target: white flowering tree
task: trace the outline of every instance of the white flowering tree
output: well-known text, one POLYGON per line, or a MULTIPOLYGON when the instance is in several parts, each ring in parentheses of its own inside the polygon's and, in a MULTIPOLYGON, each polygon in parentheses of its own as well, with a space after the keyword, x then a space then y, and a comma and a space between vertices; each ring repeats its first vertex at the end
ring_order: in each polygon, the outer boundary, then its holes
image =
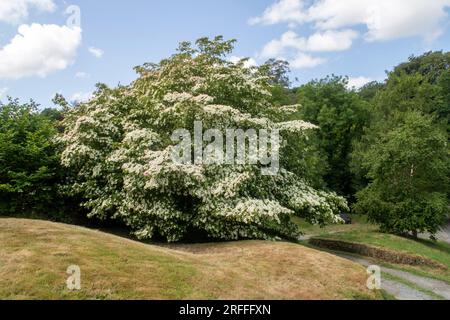
POLYGON ((318 128, 308 123, 300 121, 283 121, 297 106, 277 108, 271 105, 270 79, 263 67, 246 67, 245 59, 238 63, 230 63, 224 58, 232 51, 234 42, 218 37, 212 40, 200 38, 193 47, 190 43, 182 43, 175 55, 157 64, 146 64, 136 68, 139 78, 129 86, 122 86, 112 89, 99 85, 94 97, 88 102, 75 107, 67 114, 64 133, 60 139, 64 146, 61 163, 75 173, 76 179, 70 189, 87 200, 83 203, 93 217, 119 219, 133 229, 136 236, 142 239, 158 236, 172 242, 198 235, 221 240, 297 238, 299 231, 291 221, 292 216, 297 215, 317 224, 336 223, 340 221, 339 213, 347 208, 345 200, 333 193, 315 190, 301 176, 281 168, 277 175, 263 175, 259 164, 221 164, 175 163, 171 157, 175 144, 171 137, 175 131, 182 128, 193 130, 195 121, 202 121, 205 130, 209 128, 224 130, 228 128, 257 129, 279 129, 284 143, 279 151, 282 159, 287 140, 291 139, 307 141, 309 132, 318 128))

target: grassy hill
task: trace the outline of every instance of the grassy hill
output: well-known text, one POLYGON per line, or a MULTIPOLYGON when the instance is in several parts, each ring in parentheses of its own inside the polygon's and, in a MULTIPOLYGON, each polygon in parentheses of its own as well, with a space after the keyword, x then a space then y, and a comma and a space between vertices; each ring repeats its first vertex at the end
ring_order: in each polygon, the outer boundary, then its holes
POLYGON ((255 241, 198 245, 184 245, 165 247, 144 244, 115 236, 79 227, 34 220, 12 219, 0 219, 0 299, 285 299, 369 299, 380 298, 379 294, 366 289, 367 276, 364 268, 344 259, 295 244, 255 241), (81 269, 82 291, 73 292, 66 289, 66 270, 69 265, 78 265, 81 269))

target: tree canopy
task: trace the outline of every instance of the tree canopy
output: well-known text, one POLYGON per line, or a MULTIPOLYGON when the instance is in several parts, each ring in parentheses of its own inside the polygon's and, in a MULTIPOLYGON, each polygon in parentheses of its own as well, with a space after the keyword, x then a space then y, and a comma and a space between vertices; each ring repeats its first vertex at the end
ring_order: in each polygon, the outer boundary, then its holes
MULTIPOLYGON (((308 170, 299 165, 292 172, 282 167, 277 175, 263 175, 263 164, 237 163, 226 165, 199 163, 174 163, 170 157, 174 149, 173 133, 181 128, 193 133, 196 121, 202 121, 203 133, 209 129, 223 131, 232 128, 279 131, 282 141, 297 140, 297 153, 310 154, 307 149, 309 132, 317 129, 314 125, 300 120, 289 120, 290 115, 297 110, 297 106, 274 106, 270 90, 273 79, 266 67, 245 67, 245 60, 232 64, 224 58, 232 51, 234 41, 224 41, 221 36, 214 39, 201 38, 193 45, 187 42, 181 43, 177 53, 157 64, 146 64, 136 68, 139 78, 130 85, 111 88, 101 85, 91 100, 72 109, 64 121, 65 131, 60 140, 65 147, 62 157, 63 164, 78 175, 72 190, 86 199, 84 206, 89 209, 91 216, 119 219, 131 227, 139 238, 162 237, 171 242, 201 234, 212 239, 279 238, 296 238, 300 232, 290 218, 294 215, 303 217, 312 223, 321 224, 340 221, 339 213, 347 208, 346 201, 333 193, 314 189, 301 172, 308 170)), ((282 143, 279 152, 282 159, 286 144, 282 143)))

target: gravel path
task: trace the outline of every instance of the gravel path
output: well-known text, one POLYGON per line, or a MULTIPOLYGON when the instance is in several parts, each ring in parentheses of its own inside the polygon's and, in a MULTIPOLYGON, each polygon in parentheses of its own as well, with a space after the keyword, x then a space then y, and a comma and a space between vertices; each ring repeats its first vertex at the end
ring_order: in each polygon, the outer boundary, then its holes
POLYGON ((407 301, 416 300, 434 300, 432 297, 417 290, 413 289, 406 285, 395 281, 384 279, 382 281, 382 289, 388 293, 393 296, 398 300, 409 300, 407 301))
MULTIPOLYGON (((450 301, 450 285, 442 281, 416 275, 403 271, 385 267, 382 267, 382 272, 386 273, 414 284, 421 288, 425 289, 434 293, 450 301)), ((382 289, 391 294, 400 300, 433 300, 433 298, 419 291, 404 284, 392 280, 382 279, 382 289)), ((374 264, 374 263, 361 257, 350 256, 343 254, 338 254, 339 256, 367 267, 374 264)))

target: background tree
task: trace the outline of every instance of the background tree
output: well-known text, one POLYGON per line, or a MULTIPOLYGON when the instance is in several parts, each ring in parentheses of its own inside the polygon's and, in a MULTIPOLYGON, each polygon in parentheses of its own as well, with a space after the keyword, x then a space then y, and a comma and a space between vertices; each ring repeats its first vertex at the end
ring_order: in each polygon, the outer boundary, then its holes
POLYGON ((356 176, 351 172, 350 165, 350 157, 353 141, 359 139, 363 133, 363 129, 367 125, 369 117, 369 104, 360 97, 357 92, 347 90, 347 79, 342 77, 333 76, 320 80, 311 82, 298 88, 298 98, 301 105, 299 115, 302 118, 320 127, 318 132, 320 148, 328 166, 325 176, 325 180, 330 188, 349 198, 356 192, 356 176))
POLYGON ((398 76, 404 74, 410 75, 415 74, 419 74, 425 78, 427 82, 433 84, 437 84, 443 73, 449 72, 450 64, 450 52, 435 51, 435 52, 430 51, 420 56, 411 56, 407 62, 401 64, 394 68, 393 72, 391 73, 398 76))
POLYGON ((449 134, 448 127, 449 119, 446 78, 449 70, 448 54, 438 53, 428 53, 420 57, 411 57, 409 62, 402 64, 389 73, 386 83, 382 89, 378 91, 372 101, 370 121, 360 142, 356 143, 352 158, 352 167, 355 174, 369 179, 369 186, 358 194, 358 202, 355 208, 360 213, 368 212, 372 219, 380 224, 385 231, 418 233, 426 230, 434 235, 447 211, 448 198, 443 197, 448 191, 449 167, 449 134), (386 194, 382 189, 391 194, 386 194))
POLYGON ((395 125, 383 134, 378 135, 374 143, 362 156, 362 164, 368 171, 368 176, 371 180, 370 185, 357 194, 358 202, 355 206, 355 212, 363 214, 367 214, 372 221, 380 224, 383 231, 401 234, 411 232, 415 237, 422 232, 428 232, 434 235, 445 220, 448 209, 448 203, 446 195, 450 182, 448 178, 450 160, 447 147, 447 136, 446 131, 436 125, 432 116, 423 114, 419 111, 396 112, 392 117, 395 125))
MULTIPOLYGON (((281 160, 284 168, 297 174, 305 179, 316 188, 325 188, 326 184, 324 180, 324 176, 327 168, 327 163, 325 158, 322 154, 319 144, 319 138, 317 132, 310 132, 308 135, 308 140, 300 139, 296 136, 290 136, 286 138, 283 158, 281 160)), ((285 121, 301 121, 303 117, 300 111, 301 107, 298 103, 298 88, 290 88, 291 83, 289 78, 290 70, 288 61, 270 59, 265 64, 260 67, 260 70, 268 75, 269 79, 271 98, 271 103, 276 107, 266 111, 271 113, 271 118, 275 119, 280 122, 285 121), (286 106, 289 106, 290 112, 286 112, 286 106)))
POLYGON ((291 84, 289 76, 290 71, 289 62, 283 60, 269 59, 264 64, 262 67, 266 69, 267 74, 270 78, 269 83, 274 86, 279 86, 285 88, 289 88, 291 84))
POLYGON ((373 82, 368 83, 358 90, 358 93, 361 98, 366 101, 371 103, 378 93, 379 92, 383 89, 384 89, 385 84, 380 82, 375 81, 371 81, 373 82))
POLYGON ((289 65, 287 61, 272 59, 270 59, 262 65, 260 69, 265 71, 269 77, 270 91, 272 96, 272 100, 275 105, 281 106, 288 105, 292 105, 297 103, 296 89, 290 89, 291 83, 289 75, 291 71, 289 65))

